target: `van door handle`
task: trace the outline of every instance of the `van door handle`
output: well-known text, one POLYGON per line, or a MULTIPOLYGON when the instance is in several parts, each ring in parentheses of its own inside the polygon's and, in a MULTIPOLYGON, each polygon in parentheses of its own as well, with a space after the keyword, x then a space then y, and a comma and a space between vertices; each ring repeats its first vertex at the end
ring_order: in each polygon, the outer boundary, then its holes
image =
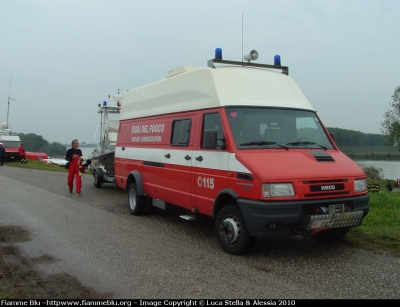
POLYGON ((166 154, 165 156, 166 158, 170 158, 172 156, 170 154, 166 154))
POLYGON ((185 158, 186 160, 190 160, 192 158, 188 155, 186 155, 185 158))
POLYGON ((197 157, 196 156, 196 160, 201 161, 203 160, 203 157, 201 156, 197 157))

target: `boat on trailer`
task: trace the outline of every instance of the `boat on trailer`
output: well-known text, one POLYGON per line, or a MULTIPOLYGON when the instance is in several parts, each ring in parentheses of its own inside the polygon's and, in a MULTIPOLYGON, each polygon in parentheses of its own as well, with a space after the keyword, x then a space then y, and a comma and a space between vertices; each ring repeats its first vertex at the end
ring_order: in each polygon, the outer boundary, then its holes
POLYGON ((113 103, 110 105, 107 100, 102 102, 104 103, 98 105, 98 114, 100 114, 100 122, 97 127, 94 140, 97 145, 97 150, 91 158, 91 164, 89 168, 94 178, 94 186, 97 188, 101 188, 102 184, 107 183, 111 183, 115 185, 114 172, 114 166, 115 150, 119 125, 119 120, 120 108, 122 100, 122 95, 119 95, 119 90, 117 95, 113 95, 113 103))

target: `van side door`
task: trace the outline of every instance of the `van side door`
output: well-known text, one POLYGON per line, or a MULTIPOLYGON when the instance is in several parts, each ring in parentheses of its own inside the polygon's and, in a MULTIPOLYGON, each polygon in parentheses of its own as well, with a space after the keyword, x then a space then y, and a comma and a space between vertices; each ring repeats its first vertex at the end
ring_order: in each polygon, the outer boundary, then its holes
POLYGON ((194 196, 195 205, 200 213, 212 216, 212 205, 218 194, 221 190, 227 187, 227 168, 229 159, 225 144, 225 135, 219 111, 216 110, 212 112, 203 112, 202 119, 200 144, 193 153, 194 157, 194 175, 195 197, 194 196), (207 130, 216 130, 217 136, 217 143, 215 148, 206 148, 205 144, 204 133, 207 130))
POLYGON ((191 134, 194 123, 195 116, 185 115, 179 118, 174 118, 172 121, 170 144, 165 150, 164 154, 165 178, 165 201, 179 206, 185 208, 192 209, 192 194, 191 181, 192 171, 193 141, 191 138, 191 134))

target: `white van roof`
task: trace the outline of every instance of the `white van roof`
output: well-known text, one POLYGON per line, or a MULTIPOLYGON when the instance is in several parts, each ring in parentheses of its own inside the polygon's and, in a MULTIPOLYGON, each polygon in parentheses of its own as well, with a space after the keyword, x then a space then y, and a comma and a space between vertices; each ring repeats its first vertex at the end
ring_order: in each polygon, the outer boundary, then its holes
POLYGON ((124 94, 120 115, 121 120, 164 114, 225 106, 266 106, 314 110, 312 106, 300 89, 290 76, 282 73, 267 69, 241 66, 218 66, 214 68, 208 67, 182 66, 169 72, 167 78, 129 91, 124 94))

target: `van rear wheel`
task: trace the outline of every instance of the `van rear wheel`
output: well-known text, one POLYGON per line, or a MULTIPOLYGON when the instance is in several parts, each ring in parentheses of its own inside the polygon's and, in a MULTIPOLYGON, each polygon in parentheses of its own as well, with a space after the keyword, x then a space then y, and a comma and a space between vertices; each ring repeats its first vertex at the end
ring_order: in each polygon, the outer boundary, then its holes
POLYGON ((240 210, 237 206, 233 205, 228 205, 221 209, 218 213, 216 218, 215 229, 216 235, 219 242, 222 248, 227 252, 231 254, 237 255, 241 255, 247 253, 254 245, 256 241, 256 237, 250 235, 247 228, 242 214, 240 210))
POLYGON ((131 215, 141 215, 143 214, 146 207, 146 200, 144 196, 142 196, 138 195, 136 183, 132 183, 129 188, 128 191, 128 203, 131 215))

